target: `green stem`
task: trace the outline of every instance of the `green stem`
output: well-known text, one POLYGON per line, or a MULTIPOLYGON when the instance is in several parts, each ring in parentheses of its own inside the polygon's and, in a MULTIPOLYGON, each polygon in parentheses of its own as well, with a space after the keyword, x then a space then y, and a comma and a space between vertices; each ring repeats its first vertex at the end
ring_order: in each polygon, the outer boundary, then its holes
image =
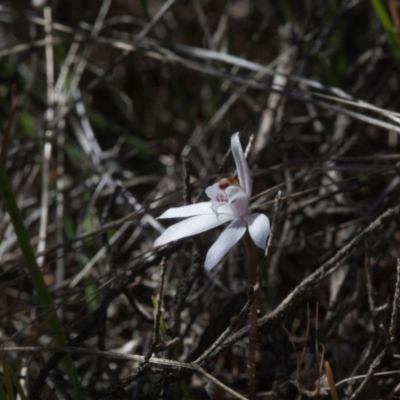
POLYGON ((258 252, 258 250, 247 231, 244 239, 245 257, 247 273, 248 287, 248 296, 250 305, 249 308, 249 327, 250 325, 249 333, 248 356, 249 393, 249 400, 255 400, 256 396, 256 357, 257 335, 257 327, 258 301, 257 296, 254 295, 254 288, 257 282, 258 252))

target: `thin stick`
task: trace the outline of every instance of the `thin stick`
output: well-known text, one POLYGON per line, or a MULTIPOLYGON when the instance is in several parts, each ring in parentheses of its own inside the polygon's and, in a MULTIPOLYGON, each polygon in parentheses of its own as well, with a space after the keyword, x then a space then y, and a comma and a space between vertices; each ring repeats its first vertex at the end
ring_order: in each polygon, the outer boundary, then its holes
POLYGON ((166 263, 166 259, 164 256, 160 265, 160 280, 158 296, 156 303, 155 317, 153 327, 153 335, 152 342, 145 357, 145 362, 148 362, 152 355, 158 343, 160 334, 160 326, 162 314, 162 307, 164 288, 165 275, 166 263))
MULTIPOLYGON (((46 60, 47 92, 46 128, 45 129, 45 142, 43 151, 42 172, 42 187, 41 208, 39 234, 37 249, 37 253, 40 253, 44 251, 46 247, 49 201, 49 176, 50 162, 52 151, 52 145, 51 140, 54 132, 49 127, 54 119, 54 62, 53 47, 51 43, 52 37, 52 14, 50 6, 44 7, 45 30, 47 43, 45 48, 46 60)), ((39 256, 37 260, 39 267, 42 267, 44 262, 44 256, 39 256)))
POLYGON ((270 230, 270 234, 267 242, 267 246, 264 255, 264 259, 267 260, 269 255, 271 246, 274 235, 276 222, 278 214, 282 194, 281 190, 279 190, 275 198, 274 203, 274 212, 271 224, 270 230))
POLYGON ((397 261, 397 277, 394 296, 393 303, 391 318, 391 321, 389 331, 389 335, 391 343, 395 343, 397 338, 397 329, 396 329, 398 322, 399 317, 400 297, 400 258, 398 258, 397 261))
MULTIPOLYGON (((143 362, 145 358, 144 356, 106 351, 95 350, 78 347, 63 347, 51 346, 39 347, 31 346, 21 347, 14 346, 0 349, 2 352, 23 351, 44 352, 69 353, 86 354, 108 357, 114 359, 122 359, 143 362)), ((205 371, 202 367, 192 363, 185 363, 161 358, 151 357, 148 361, 148 363, 163 368, 163 367, 173 369, 180 371, 184 369, 197 372, 213 382, 227 392, 236 398, 242 400, 247 400, 247 398, 241 395, 226 385, 221 382, 213 376, 205 371)))

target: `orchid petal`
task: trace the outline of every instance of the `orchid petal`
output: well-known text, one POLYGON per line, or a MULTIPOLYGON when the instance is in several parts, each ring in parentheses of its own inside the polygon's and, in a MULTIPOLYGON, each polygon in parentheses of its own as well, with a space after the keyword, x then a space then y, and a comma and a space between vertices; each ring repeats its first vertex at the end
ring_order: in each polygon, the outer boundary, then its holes
POLYGON ((236 217, 240 217, 247 214, 248 209, 249 199, 245 192, 244 192, 242 188, 234 186, 226 187, 226 194, 228 198, 231 211, 236 217))
POLYGON ((205 193, 210 199, 212 201, 219 202, 221 201, 220 196, 225 197, 226 199, 226 197, 223 190, 220 187, 220 183, 218 182, 206 188, 205 193))
POLYGON ((199 215, 213 214, 212 206, 210 202, 203 202, 199 203, 170 209, 166 211, 160 216, 156 219, 179 218, 184 218, 199 215))
POLYGON ((218 215, 223 214, 230 214, 234 216, 234 218, 237 218, 237 215, 235 215, 232 209, 231 205, 227 204, 223 204, 225 205, 217 205, 219 206, 215 207, 215 211, 218 215))
POLYGON ((221 234, 209 250, 206 257, 205 264, 205 268, 209 271, 220 262, 220 261, 228 252, 241 238, 245 234, 246 230, 246 222, 242 219, 235 219, 221 234))
POLYGON ((254 213, 246 216, 244 218, 248 225, 249 232, 252 239, 256 246, 262 249, 266 248, 267 239, 270 233, 270 223, 268 218, 263 214, 258 213, 254 213))
POLYGON ((236 217, 233 215, 225 214, 216 216, 218 215, 214 214, 194 216, 185 220, 179 222, 171 226, 163 232, 161 236, 157 238, 154 244, 154 248, 176 240, 186 237, 201 233, 211 229, 219 226, 225 223, 234 219, 236 217))
POLYGON ((221 188, 219 186, 219 182, 216 183, 213 184, 215 185, 208 186, 206 190, 205 191, 207 196, 212 200, 216 201, 217 194, 221 192, 221 188))
POLYGON ((236 167, 238 173, 238 177, 240 185, 244 190, 248 197, 252 196, 251 195, 252 183, 250 171, 246 160, 243 151, 240 141, 239 136, 239 132, 238 132, 231 136, 231 148, 233 156, 235 161, 236 167))
POLYGON ((220 185, 218 181, 217 183, 211 186, 207 187, 205 191, 206 195, 210 198, 212 211, 216 214, 218 209, 221 205, 229 203, 228 202, 228 200, 224 190, 220 189, 220 185))

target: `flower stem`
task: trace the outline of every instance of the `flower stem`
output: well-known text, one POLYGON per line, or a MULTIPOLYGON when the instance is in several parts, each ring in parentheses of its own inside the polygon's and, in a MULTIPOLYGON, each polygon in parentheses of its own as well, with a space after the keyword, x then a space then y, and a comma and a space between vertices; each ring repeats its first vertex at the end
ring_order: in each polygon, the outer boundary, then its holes
POLYGON ((256 295, 253 291, 257 283, 258 250, 247 231, 244 239, 245 257, 247 273, 249 306, 249 327, 248 360, 249 391, 249 400, 255 400, 256 396, 256 356, 257 334, 257 328, 258 300, 256 295))

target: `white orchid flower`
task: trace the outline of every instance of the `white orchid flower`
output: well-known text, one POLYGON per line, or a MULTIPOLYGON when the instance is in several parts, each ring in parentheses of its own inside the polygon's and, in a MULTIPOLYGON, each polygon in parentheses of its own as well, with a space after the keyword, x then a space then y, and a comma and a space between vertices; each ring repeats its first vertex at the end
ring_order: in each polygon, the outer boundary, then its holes
POLYGON ((248 209, 251 192, 252 181, 249 168, 245 158, 239 138, 239 132, 231 136, 231 147, 237 170, 239 182, 232 178, 226 178, 207 188, 205 192, 211 201, 205 202, 169 209, 161 215, 158 219, 177 218, 188 218, 169 227, 154 243, 154 248, 179 239, 204 232, 230 221, 231 222, 218 238, 208 251, 205 262, 205 268, 210 271, 243 236, 247 229, 256 246, 262 249, 266 248, 267 239, 270 233, 270 225, 269 220, 264 214, 256 213, 248 214, 248 209))

